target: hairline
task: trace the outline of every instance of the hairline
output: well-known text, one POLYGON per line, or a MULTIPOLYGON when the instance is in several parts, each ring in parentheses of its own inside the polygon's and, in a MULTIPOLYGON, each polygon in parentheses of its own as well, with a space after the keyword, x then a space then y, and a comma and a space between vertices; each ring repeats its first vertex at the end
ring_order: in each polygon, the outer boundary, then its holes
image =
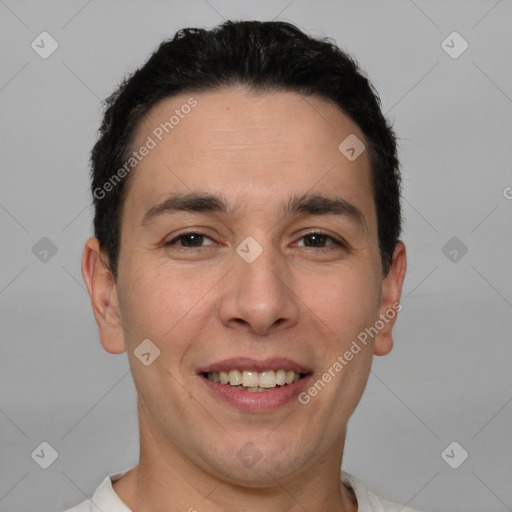
MULTIPOLYGON (((149 114, 157 105, 166 100, 188 94, 220 93, 232 90, 242 90, 257 96, 282 92, 290 92, 298 94, 304 98, 309 97, 315 98, 333 106, 358 127, 364 138, 369 157, 368 159, 370 175, 371 195, 376 214, 378 246, 381 254, 379 227, 379 214, 377 202, 374 176, 377 171, 378 164, 373 142, 369 139, 360 124, 343 108, 332 98, 320 92, 309 91, 310 86, 297 86, 281 84, 255 84, 251 82, 245 82, 237 78, 234 78, 219 84, 187 87, 164 94, 160 97, 150 100, 142 112, 137 113, 135 107, 130 111, 130 115, 135 115, 132 126, 128 135, 125 149, 121 160, 126 161, 134 150, 141 126, 149 114)), ((137 171, 138 163, 121 184, 116 210, 117 222, 117 235, 118 239, 116 261, 115 267, 117 269, 121 251, 122 239, 122 228, 126 201, 134 175, 137 171)), ((380 254, 381 267, 384 272, 382 255, 380 254)))

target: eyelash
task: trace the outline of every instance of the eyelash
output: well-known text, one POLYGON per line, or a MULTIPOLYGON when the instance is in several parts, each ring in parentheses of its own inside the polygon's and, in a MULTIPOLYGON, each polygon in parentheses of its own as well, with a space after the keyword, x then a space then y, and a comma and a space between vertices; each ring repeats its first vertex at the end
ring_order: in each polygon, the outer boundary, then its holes
MULTIPOLYGON (((331 249, 335 249, 340 248, 347 249, 347 244, 340 240, 338 240, 331 236, 326 233, 319 231, 313 231, 303 235, 300 239, 301 239, 315 235, 319 235, 327 238, 328 239, 332 240, 337 247, 330 246, 324 247, 304 247, 307 249, 314 249, 319 250, 324 252, 331 249)), ((205 238, 209 238, 211 241, 211 238, 204 234, 196 231, 192 231, 190 232, 184 233, 167 242, 163 244, 166 247, 172 247, 178 241, 187 237, 187 236, 194 235, 205 238)), ((182 251, 188 251, 196 249, 201 249, 204 247, 188 247, 176 246, 175 249, 182 251)))

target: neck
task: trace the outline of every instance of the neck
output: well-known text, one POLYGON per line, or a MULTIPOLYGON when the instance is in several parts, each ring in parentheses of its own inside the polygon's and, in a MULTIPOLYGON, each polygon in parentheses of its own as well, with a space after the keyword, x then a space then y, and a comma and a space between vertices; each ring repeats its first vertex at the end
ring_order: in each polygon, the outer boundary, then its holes
POLYGON ((347 488, 337 479, 336 483, 329 482, 307 481, 307 487, 298 483, 294 486, 285 486, 276 481, 276 487, 260 489, 237 487, 225 484, 220 480, 210 487, 196 483, 192 486, 189 481, 174 471, 167 474, 154 474, 154 470, 139 464, 113 484, 114 491, 132 512, 164 511, 169 512, 196 512, 204 510, 215 512, 239 512, 241 503, 249 510, 256 512, 302 512, 306 510, 313 512, 322 512, 329 510, 340 512, 357 512, 357 501, 351 490, 347 488))
POLYGON ((357 512, 357 499, 340 480, 342 452, 345 434, 339 438, 341 450, 330 450, 326 456, 303 465, 293 474, 260 485, 256 482, 246 485, 241 484, 229 470, 224 475, 211 471, 188 457, 179 447, 169 444, 169 439, 158 439, 140 424, 140 463, 112 485, 114 490, 123 502, 134 512, 194 512, 207 510, 213 512, 239 512, 241 502, 245 509, 254 512, 322 512, 329 510, 340 512, 357 512))

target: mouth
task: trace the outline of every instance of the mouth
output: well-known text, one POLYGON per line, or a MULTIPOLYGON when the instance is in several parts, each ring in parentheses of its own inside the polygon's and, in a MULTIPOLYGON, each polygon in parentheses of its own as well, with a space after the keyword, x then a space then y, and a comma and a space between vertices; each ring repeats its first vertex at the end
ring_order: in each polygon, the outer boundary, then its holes
POLYGON ((277 357, 263 360, 257 360, 249 358, 232 358, 197 369, 197 374, 212 396, 233 407, 246 412, 257 413, 269 412, 297 402, 297 396, 307 388, 313 377, 312 370, 292 360, 277 357))
POLYGON ((269 369, 264 371, 231 369, 231 370, 216 372, 202 372, 201 375, 212 382, 249 392, 266 392, 276 390, 282 387, 290 385, 304 378, 308 374, 281 368, 276 370, 269 369))

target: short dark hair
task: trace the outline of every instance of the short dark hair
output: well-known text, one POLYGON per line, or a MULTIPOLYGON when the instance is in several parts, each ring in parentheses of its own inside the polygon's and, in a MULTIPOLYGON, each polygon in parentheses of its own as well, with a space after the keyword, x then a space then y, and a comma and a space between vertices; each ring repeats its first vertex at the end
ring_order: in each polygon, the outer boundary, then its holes
POLYGON ((116 279, 121 240, 122 210, 131 173, 118 173, 116 183, 111 183, 115 172, 123 167, 130 158, 137 129, 144 114, 161 99, 185 92, 201 92, 233 86, 241 86, 253 92, 293 91, 305 96, 316 96, 334 103, 359 126, 364 135, 370 158, 372 184, 378 224, 378 237, 383 274, 388 273, 394 249, 401 232, 401 218, 400 195, 401 181, 395 135, 392 128, 383 115, 378 95, 354 59, 342 50, 329 38, 314 39, 290 23, 267 21, 228 21, 212 29, 185 28, 178 31, 172 39, 162 42, 144 65, 122 80, 113 94, 105 100, 105 113, 99 132, 99 137, 91 153, 91 168, 95 235, 108 259, 109 268, 116 279))

